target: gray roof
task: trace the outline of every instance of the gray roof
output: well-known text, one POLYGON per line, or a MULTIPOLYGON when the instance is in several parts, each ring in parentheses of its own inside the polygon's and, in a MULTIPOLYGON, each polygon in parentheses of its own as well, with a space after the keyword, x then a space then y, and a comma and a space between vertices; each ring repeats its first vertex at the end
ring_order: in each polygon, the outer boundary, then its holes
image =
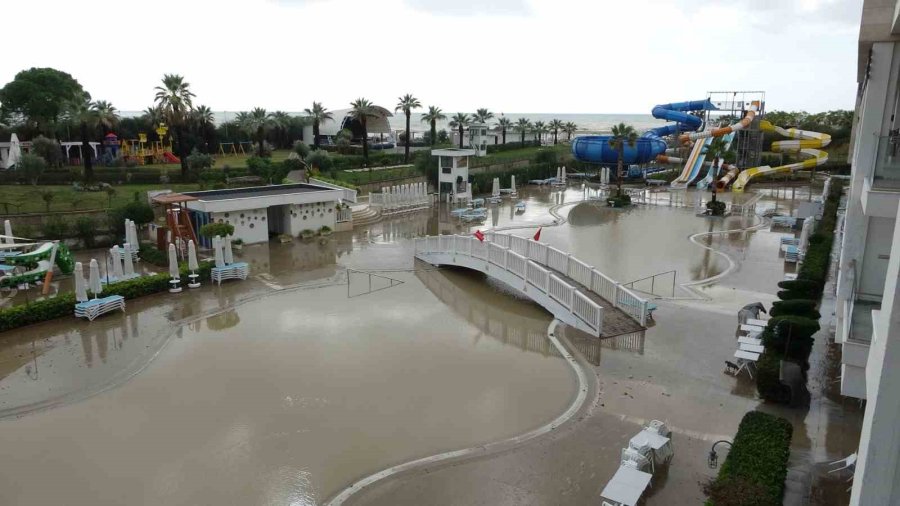
POLYGON ((287 184, 253 187, 192 192, 181 192, 185 195, 195 196, 199 201, 215 201, 246 198, 285 195, 321 191, 331 191, 334 189, 312 184, 302 183, 297 183, 293 184, 287 184))

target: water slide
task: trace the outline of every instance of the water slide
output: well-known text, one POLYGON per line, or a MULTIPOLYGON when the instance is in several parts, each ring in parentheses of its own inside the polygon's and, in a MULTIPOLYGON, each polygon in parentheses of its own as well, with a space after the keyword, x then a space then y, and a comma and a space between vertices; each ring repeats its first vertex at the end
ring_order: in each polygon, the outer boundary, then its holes
MULTIPOLYGON (((698 116, 692 115, 689 111, 715 110, 715 106, 707 99, 658 105, 652 109, 652 115, 656 118, 674 122, 674 124, 650 129, 637 139, 633 146, 626 144, 623 151, 623 164, 640 164, 650 162, 666 152, 667 145, 663 137, 702 128, 703 120, 698 116)), ((585 162, 603 164, 615 164, 618 160, 618 151, 608 143, 612 137, 608 135, 579 136, 572 141, 572 153, 577 160, 585 162)))
MULTIPOLYGON (((703 190, 707 189, 714 179, 715 173, 716 171, 712 164, 715 160, 705 163, 710 166, 706 176, 702 180, 697 181, 696 186, 699 190, 703 190)), ((736 135, 735 133, 728 133, 723 138, 726 143, 726 152, 730 147, 736 135)), ((720 160, 720 165, 719 169, 730 169, 730 166, 723 164, 720 160)), ((713 137, 709 137, 710 142, 713 137)), ((704 159, 707 154, 704 153, 704 159)))
POLYGON ((168 151, 167 151, 163 153, 163 157, 167 162, 172 163, 180 163, 180 159, 172 153, 168 151))
POLYGON ((680 175, 671 182, 671 188, 676 189, 685 188, 693 182, 698 176, 705 160, 706 147, 711 141, 711 137, 696 140, 686 162, 680 158, 664 155, 660 155, 657 160, 661 163, 671 163, 676 164, 685 162, 684 167, 680 175))
MULTIPOLYGON (((775 126, 767 121, 760 121, 760 128, 765 132, 773 132, 792 140, 776 141, 772 143, 771 151, 798 153, 809 158, 802 161, 775 167, 763 166, 747 169, 738 174, 732 188, 733 192, 742 192, 752 178, 760 176, 803 169, 810 169, 826 163, 828 159, 828 153, 818 148, 825 148, 831 141, 831 136, 827 134, 791 128, 787 129, 775 126)), ((723 186, 728 184, 726 179, 723 186)))
MULTIPOLYGON (((45 278, 48 271, 52 270, 51 259, 53 255, 54 245, 56 249, 55 262, 63 274, 71 274, 74 269, 74 259, 71 253, 63 243, 45 242, 32 251, 15 255, 6 256, 3 261, 5 264, 27 269, 23 272, 11 271, 0 278, 0 286, 6 287, 15 286, 24 283, 33 283, 45 278)), ((27 247, 29 244, 16 244, 17 247, 27 247)))

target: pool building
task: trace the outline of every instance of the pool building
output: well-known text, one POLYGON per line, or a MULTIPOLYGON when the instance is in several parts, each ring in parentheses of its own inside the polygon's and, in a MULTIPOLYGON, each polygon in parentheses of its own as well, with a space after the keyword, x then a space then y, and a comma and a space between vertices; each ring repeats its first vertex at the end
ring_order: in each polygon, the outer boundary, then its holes
MULTIPOLYGON (((226 223, 234 226, 234 237, 248 244, 267 242, 271 236, 280 235, 298 236, 304 230, 319 231, 323 226, 338 231, 352 228, 351 213, 346 204, 355 203, 356 191, 316 182, 191 192, 183 193, 193 199, 184 203, 189 212, 194 232, 207 223, 226 223)), ((211 247, 210 240, 197 235, 202 246, 211 247)))

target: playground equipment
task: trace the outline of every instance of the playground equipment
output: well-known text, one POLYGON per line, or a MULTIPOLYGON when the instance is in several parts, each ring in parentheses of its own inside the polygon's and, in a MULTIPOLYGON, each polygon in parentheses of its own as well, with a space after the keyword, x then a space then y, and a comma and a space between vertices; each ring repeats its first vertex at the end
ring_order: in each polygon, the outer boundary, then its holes
POLYGON ((3 259, 4 265, 3 272, 0 276, 0 287, 8 288, 35 283, 42 280, 47 287, 52 277, 53 264, 55 264, 63 274, 71 274, 74 267, 74 261, 71 253, 65 245, 57 241, 40 243, 30 242, 0 245, 0 249, 10 251, 14 249, 19 251, 13 254, 7 254, 3 259))
POLYGON ((155 141, 148 141, 147 133, 138 133, 138 139, 119 140, 119 150, 123 158, 127 160, 133 160, 142 165, 153 163, 180 163, 180 159, 172 153, 174 150, 171 138, 166 141, 166 134, 169 130, 163 123, 156 130, 159 140, 155 141))
MULTIPOLYGON (((763 131, 777 133, 792 140, 774 141, 771 147, 771 151, 783 153, 787 152, 798 153, 809 158, 798 162, 774 167, 762 166, 746 169, 738 174, 732 187, 733 192, 742 192, 751 179, 755 177, 803 169, 810 169, 826 163, 828 159, 828 153, 819 149, 825 147, 831 142, 831 136, 827 134, 792 128, 787 129, 773 125, 767 121, 760 121, 760 127, 763 131)), ((719 180, 719 187, 724 189, 733 176, 731 172, 719 180)))
POLYGON ((224 156, 229 155, 247 154, 248 151, 253 153, 253 146, 251 141, 241 141, 239 142, 229 142, 219 143, 219 154, 224 156))

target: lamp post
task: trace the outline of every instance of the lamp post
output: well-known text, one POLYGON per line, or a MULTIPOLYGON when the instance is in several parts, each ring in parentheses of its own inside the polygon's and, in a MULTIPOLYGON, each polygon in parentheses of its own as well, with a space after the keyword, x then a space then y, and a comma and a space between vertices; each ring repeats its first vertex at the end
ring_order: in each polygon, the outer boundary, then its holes
POLYGON ((718 466, 718 456, 715 449, 717 445, 722 444, 727 444, 731 449, 732 442, 725 440, 720 440, 715 442, 712 446, 708 456, 708 464, 709 468, 714 469, 718 466))

